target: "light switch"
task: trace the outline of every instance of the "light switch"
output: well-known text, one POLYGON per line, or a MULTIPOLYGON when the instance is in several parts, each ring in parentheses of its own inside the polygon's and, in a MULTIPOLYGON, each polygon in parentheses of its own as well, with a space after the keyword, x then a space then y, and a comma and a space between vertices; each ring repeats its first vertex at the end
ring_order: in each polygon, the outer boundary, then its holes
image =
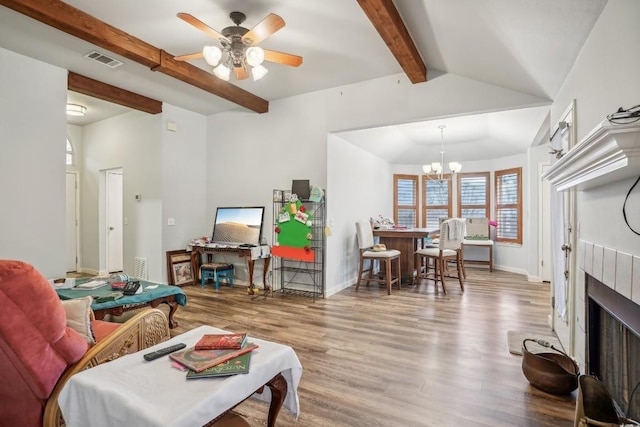
POLYGON ((174 226, 175 224, 175 218, 168 218, 168 226, 174 226))

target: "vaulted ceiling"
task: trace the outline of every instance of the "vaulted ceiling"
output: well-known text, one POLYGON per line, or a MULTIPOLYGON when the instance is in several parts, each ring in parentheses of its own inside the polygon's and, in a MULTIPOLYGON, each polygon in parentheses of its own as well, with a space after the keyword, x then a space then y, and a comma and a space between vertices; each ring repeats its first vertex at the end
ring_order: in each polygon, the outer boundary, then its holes
MULTIPOLYGON (((87 0, 0 0, 0 43, 1 47, 68 69, 76 74, 138 94, 206 115, 241 108, 267 112, 269 101, 305 93, 349 84, 404 72, 416 85, 433 73, 450 73, 551 101, 558 92, 587 36, 605 5, 607 0, 308 0, 193 0, 186 2, 175 0, 97 1, 87 0), (217 31, 232 24, 228 13, 241 10, 248 17, 242 25, 250 29, 270 13, 279 14, 287 25, 260 43, 261 47, 302 56, 305 60, 298 68, 267 62, 268 74, 264 79, 223 82, 211 75, 211 68, 201 58, 185 62, 175 62, 172 57, 198 51, 206 44, 215 44, 212 38, 176 17, 177 12, 190 13, 217 31), (112 69, 83 57, 93 49, 123 62, 122 66, 112 69)), ((539 121, 540 111, 534 111, 533 120, 539 121)))

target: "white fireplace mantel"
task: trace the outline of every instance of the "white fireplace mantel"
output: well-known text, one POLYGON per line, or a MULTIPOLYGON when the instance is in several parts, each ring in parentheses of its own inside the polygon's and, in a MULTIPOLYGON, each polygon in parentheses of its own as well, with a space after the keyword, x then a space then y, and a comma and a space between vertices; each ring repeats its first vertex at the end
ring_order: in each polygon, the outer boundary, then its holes
POLYGON ((567 152, 564 156, 551 166, 543 176, 559 191, 575 188, 579 190, 584 190, 611 183, 640 175, 640 122, 625 124, 611 124, 608 120, 604 120, 575 146, 567 152))

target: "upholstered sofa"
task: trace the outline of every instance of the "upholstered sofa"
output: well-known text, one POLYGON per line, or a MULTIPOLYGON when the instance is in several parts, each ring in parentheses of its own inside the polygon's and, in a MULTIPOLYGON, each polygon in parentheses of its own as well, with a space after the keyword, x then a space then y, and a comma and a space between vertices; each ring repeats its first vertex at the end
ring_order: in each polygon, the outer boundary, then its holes
MULTIPOLYGON (((88 332, 72 328, 72 319, 68 316, 69 308, 63 305, 50 282, 32 266, 20 261, 0 260, 0 426, 54 426, 65 425, 57 404, 57 396, 70 376, 78 372, 154 345, 169 338, 168 322, 163 312, 157 309, 147 309, 122 324, 94 320, 88 302, 85 313, 89 316, 86 327, 88 332)), ((75 311, 82 313, 81 300, 70 303, 75 311)), ((73 319, 77 323, 82 323, 82 319, 73 319)))

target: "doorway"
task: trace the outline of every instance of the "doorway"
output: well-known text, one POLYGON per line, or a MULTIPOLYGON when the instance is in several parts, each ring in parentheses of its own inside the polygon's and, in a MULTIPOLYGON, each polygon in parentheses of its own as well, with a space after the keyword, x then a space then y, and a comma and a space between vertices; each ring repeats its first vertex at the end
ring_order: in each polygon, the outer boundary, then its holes
POLYGON ((65 229, 66 237, 66 272, 76 272, 78 268, 78 198, 77 173, 73 172, 66 172, 66 225, 65 229))
MULTIPOLYGON (((575 251, 573 250, 576 246, 575 219, 575 190, 571 189, 562 192, 551 189, 550 196, 551 218, 551 255, 553 260, 552 287, 552 327, 564 347, 573 353, 575 331, 571 320, 574 316, 575 303, 574 299, 576 279, 571 272, 575 271, 575 251)), ((576 137, 574 100, 561 117, 552 134, 551 147, 555 149, 561 149, 564 154, 574 145, 576 137)))
POLYGON ((105 230, 106 242, 105 253, 106 257, 105 261, 106 271, 109 273, 123 271, 123 172, 121 168, 106 171, 105 188, 105 230))

